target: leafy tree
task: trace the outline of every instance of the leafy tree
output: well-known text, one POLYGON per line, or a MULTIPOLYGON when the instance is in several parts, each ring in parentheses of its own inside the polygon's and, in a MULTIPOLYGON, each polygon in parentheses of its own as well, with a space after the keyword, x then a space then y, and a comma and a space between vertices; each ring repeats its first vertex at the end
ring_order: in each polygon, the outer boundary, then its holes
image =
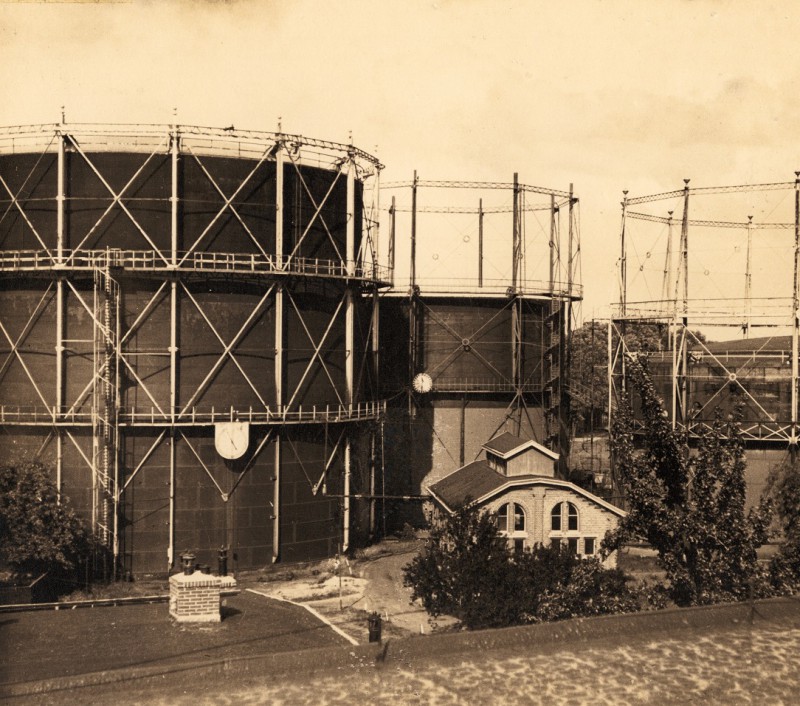
POLYGON ((419 599, 431 615, 447 614, 456 617, 469 628, 500 627, 531 622, 638 609, 638 600, 626 586, 626 578, 622 572, 605 570, 597 559, 580 559, 566 548, 537 546, 531 551, 516 553, 508 549, 507 540, 499 532, 492 516, 469 504, 460 508, 432 530, 426 549, 404 568, 404 584, 412 588, 412 599, 419 599))
POLYGON ((775 582, 796 586, 800 581, 800 460, 792 453, 786 457, 782 462, 771 469, 767 481, 765 496, 771 503, 774 508, 777 522, 782 538, 778 553, 773 559, 771 567, 775 582))
POLYGON ((512 609, 511 554, 492 517, 485 513, 480 513, 473 505, 465 504, 450 515, 446 516, 443 523, 433 528, 425 551, 416 557, 404 569, 404 584, 413 589, 412 600, 420 599, 426 610, 434 617, 443 614, 453 615, 472 628, 503 626, 517 622, 519 617, 512 609))
MULTIPOLYGON (((572 332, 570 342, 570 383, 571 405, 574 421, 587 428, 598 428, 607 412, 608 398, 608 350, 607 346, 608 322, 593 320, 586 322, 579 328, 572 332)), ((624 324, 624 335, 627 349, 640 353, 652 353, 670 350, 669 327, 662 323, 629 321, 624 324)), ((699 331, 692 331, 693 336, 705 343, 706 337, 699 331)))
POLYGON ((625 400, 619 408, 611 442, 619 477, 630 508, 629 513, 602 543, 605 551, 616 549, 632 538, 643 538, 655 549, 666 573, 672 599, 679 605, 705 604, 726 600, 739 600, 755 593, 768 592, 764 576, 757 563, 756 550, 767 538, 768 512, 763 505, 745 514, 744 446, 738 424, 739 411, 726 420, 718 410, 711 428, 698 444, 696 455, 691 456, 683 438, 673 430, 661 401, 642 363, 630 359, 628 370, 632 385, 641 398, 641 415, 645 431, 644 450, 638 454, 634 449, 631 405, 625 400))
POLYGON ((86 532, 81 521, 64 499, 59 504, 56 490, 47 468, 39 462, 24 462, 18 465, 0 467, 0 557, 6 564, 22 574, 38 574, 46 572, 63 575, 73 571, 81 559, 85 556, 88 545, 86 532))

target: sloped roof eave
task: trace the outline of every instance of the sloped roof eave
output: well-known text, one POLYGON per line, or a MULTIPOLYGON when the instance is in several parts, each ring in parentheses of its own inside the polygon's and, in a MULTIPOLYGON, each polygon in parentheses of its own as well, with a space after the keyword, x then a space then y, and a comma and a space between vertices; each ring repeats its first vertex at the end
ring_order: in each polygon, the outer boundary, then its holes
POLYGON ((620 517, 626 516, 627 512, 617 507, 588 491, 568 481, 547 477, 521 477, 510 477, 509 481, 477 498, 473 502, 473 504, 481 504, 511 488, 540 485, 547 485, 565 488, 572 490, 589 500, 597 504, 620 517))

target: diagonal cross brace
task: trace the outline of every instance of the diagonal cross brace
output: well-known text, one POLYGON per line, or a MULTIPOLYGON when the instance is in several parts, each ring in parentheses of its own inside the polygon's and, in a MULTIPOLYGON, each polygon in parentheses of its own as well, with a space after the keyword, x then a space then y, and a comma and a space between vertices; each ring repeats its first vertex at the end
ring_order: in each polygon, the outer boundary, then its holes
MULTIPOLYGON (((216 181, 203 164, 197 155, 189 148, 192 155, 210 182, 225 202, 227 207, 239 222, 265 259, 269 259, 269 256, 233 205, 231 200, 229 200, 216 181)), ((248 181, 252 174, 252 172, 248 177, 248 181)), ((259 164, 263 163, 263 158, 259 164)))
POLYGON ((12 200, 6 212, 13 206, 15 206, 39 242, 43 249, 47 252, 48 256, 52 258, 52 253, 46 245, 36 229, 33 225, 22 207, 19 203, 17 196, 13 194, 11 190, 4 179, 0 175, 0 182, 8 193, 12 200))
POLYGON ((169 266, 169 262, 147 233, 138 222, 121 199, 124 193, 136 179, 150 161, 158 152, 152 152, 119 193, 116 193, 93 163, 83 151, 72 136, 67 137, 78 152, 111 195, 113 199, 111 203, 74 250, 67 260, 67 262, 71 261, 77 252, 91 236, 114 206, 118 204, 136 228, 165 264, 169 266))
MULTIPOLYGON (((320 352, 344 303, 344 299, 340 301, 334 314, 332 316, 318 346, 311 336, 290 294, 288 294, 293 307, 298 314, 299 318, 310 341, 315 347, 314 353, 310 359, 299 382, 298 383, 290 400, 284 407, 289 409, 297 396, 316 359, 320 356, 320 352)), ((344 404, 337 390, 325 365, 324 361, 320 357, 320 363, 333 386, 339 400, 340 404, 344 404)))
POLYGON ((230 342, 226 343, 208 318, 200 305, 183 282, 182 287, 224 349, 212 368, 179 413, 179 417, 184 415, 196 400, 204 391, 225 361, 226 357, 230 358, 264 407, 268 406, 248 376, 234 356, 232 351, 249 330, 263 310, 275 285, 271 285, 264 294, 256 306, 230 342))
POLYGON ((324 229, 340 260, 344 260, 339 250, 327 224, 321 212, 340 177, 343 173, 344 161, 339 167, 336 176, 319 204, 315 200, 301 172, 298 164, 291 153, 288 153, 294 167, 301 183, 312 204, 316 209, 314 214, 307 224, 292 252, 287 260, 287 265, 295 255, 317 218, 321 221, 324 229))
POLYGON ((227 198, 223 196, 225 202, 203 231, 180 260, 179 265, 182 265, 195 250, 227 209, 231 207, 231 204, 241 191, 264 162, 274 154, 275 144, 264 152, 257 163, 231 196, 227 198))

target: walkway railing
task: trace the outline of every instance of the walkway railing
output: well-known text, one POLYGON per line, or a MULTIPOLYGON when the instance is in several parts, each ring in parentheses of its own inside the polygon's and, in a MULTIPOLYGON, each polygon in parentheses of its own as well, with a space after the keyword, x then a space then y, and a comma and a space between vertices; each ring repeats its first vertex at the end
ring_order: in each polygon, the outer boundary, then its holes
MULTIPOLYGON (((207 426, 226 421, 235 421, 264 424, 335 423, 366 421, 380 418, 386 411, 386 400, 376 400, 347 405, 338 404, 328 405, 301 405, 294 409, 252 408, 200 408, 194 407, 182 412, 177 408, 172 416, 169 410, 160 410, 156 408, 120 408, 118 417, 120 426, 191 426, 207 426)), ((69 426, 89 426, 97 419, 98 413, 89 409, 65 411, 58 413, 55 407, 0 405, 0 424, 44 426, 58 425, 69 426)))
POLYGON ((386 285, 390 283, 392 274, 390 268, 374 263, 352 262, 314 258, 253 253, 195 252, 179 252, 173 265, 169 253, 152 250, 105 249, 101 250, 64 250, 60 259, 54 252, 43 250, 20 250, 0 252, 0 272, 75 271, 87 271, 108 267, 141 272, 183 272, 220 273, 238 275, 300 275, 312 277, 362 280, 386 285))

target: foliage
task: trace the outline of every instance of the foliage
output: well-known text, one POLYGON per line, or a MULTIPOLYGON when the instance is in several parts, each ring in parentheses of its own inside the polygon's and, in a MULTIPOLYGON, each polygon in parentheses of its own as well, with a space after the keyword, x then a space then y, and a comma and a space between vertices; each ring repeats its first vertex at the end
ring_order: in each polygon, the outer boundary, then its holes
MULTIPOLYGON (((598 428, 607 411, 608 399, 608 323, 593 320, 586 322, 579 328, 572 332, 570 340, 570 387, 572 398, 571 407, 575 421, 589 428, 598 428)), ((670 350, 669 327, 661 323, 631 321, 624 324, 624 336, 627 349, 639 353, 651 353, 670 350)), ((695 339, 703 344, 707 338, 699 331, 693 331, 690 340, 690 347, 695 339)))
POLYGON ((645 432, 644 450, 640 455, 633 450, 632 411, 627 401, 618 410, 612 441, 618 472, 630 509, 629 513, 602 543, 605 551, 616 549, 632 538, 644 539, 657 551, 660 562, 666 573, 671 598, 679 605, 707 604, 727 600, 736 600, 769 593, 767 578, 758 566, 756 550, 766 540, 769 514, 764 505, 745 513, 744 447, 738 423, 740 410, 725 420, 718 410, 711 428, 700 441, 695 456, 691 457, 686 443, 671 426, 661 401, 642 363, 631 359, 628 368, 631 382, 641 398, 641 411, 645 432))
POLYGON ((626 586, 628 578, 620 569, 605 570, 596 557, 575 561, 567 581, 555 583, 546 588, 540 596, 536 614, 537 619, 543 621, 554 621, 579 616, 587 616, 636 611, 640 608, 639 597, 626 586))
POLYGON ((510 550, 506 540, 498 530, 493 517, 471 505, 465 505, 444 519, 443 523, 433 529, 425 551, 404 568, 404 584, 412 588, 412 598, 421 600, 424 607, 434 618, 442 613, 454 616, 470 629, 503 626, 638 609, 638 602, 626 586, 627 579, 622 572, 605 570, 598 560, 582 560, 566 548, 537 546, 531 551, 516 553, 510 550))
POLYGON ((87 535, 81 521, 64 499, 59 503, 55 487, 45 466, 35 462, 24 462, 17 465, 0 467, 0 557, 10 566, 20 573, 39 574, 46 572, 63 575, 73 570, 85 555, 88 547, 87 535))
POLYGON ((778 553, 773 559, 771 566, 773 581, 778 585, 797 586, 800 582, 800 462, 795 455, 789 454, 782 462, 771 469, 767 481, 765 496, 771 503, 776 515, 776 519, 782 538, 778 553))
POLYGON ((453 615, 470 627, 491 627, 512 624, 518 617, 508 612, 512 592, 509 551, 492 518, 487 513, 479 513, 473 506, 465 504, 432 530, 426 551, 417 556, 404 569, 404 584, 413 588, 412 600, 420 599, 426 610, 434 617, 443 614, 453 615))

